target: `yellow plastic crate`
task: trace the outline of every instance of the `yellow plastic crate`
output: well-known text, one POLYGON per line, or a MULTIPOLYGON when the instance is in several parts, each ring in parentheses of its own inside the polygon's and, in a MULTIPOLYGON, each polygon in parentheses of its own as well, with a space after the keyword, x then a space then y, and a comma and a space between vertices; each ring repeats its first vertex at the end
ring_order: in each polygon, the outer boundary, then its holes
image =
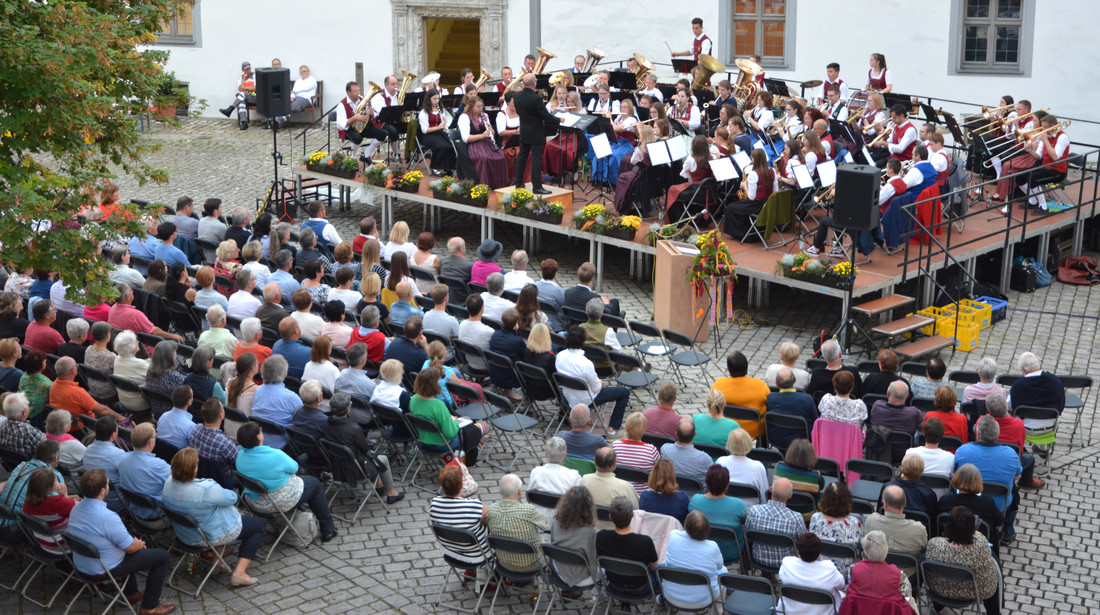
MULTIPOLYGON (((907 316, 913 316, 914 314, 931 318, 935 321, 937 321, 944 316, 944 310, 947 308, 941 308, 933 306, 929 306, 913 313, 907 314, 907 316)), ((921 328, 920 331, 926 336, 931 336, 935 334, 936 323, 933 323, 921 328)), ((906 334, 907 337, 912 337, 912 334, 906 334)))
POLYGON ((972 322, 965 322, 960 318, 956 331, 954 315, 940 318, 937 323, 938 335, 948 338, 954 336, 957 341, 955 349, 969 352, 977 347, 981 328, 979 324, 972 322))
POLYGON ((989 328, 992 324, 992 305, 967 299, 963 299, 960 303, 964 309, 964 314, 968 309, 975 318, 975 322, 983 329, 989 328))

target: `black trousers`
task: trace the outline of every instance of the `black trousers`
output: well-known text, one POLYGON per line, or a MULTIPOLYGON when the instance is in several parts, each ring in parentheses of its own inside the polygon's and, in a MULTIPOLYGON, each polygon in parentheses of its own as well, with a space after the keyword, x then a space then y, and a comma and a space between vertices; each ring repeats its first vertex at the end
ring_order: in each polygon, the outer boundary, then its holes
POLYGON ((515 179, 515 184, 518 188, 523 185, 523 178, 528 159, 530 156, 531 166, 531 171, 532 187, 537 190, 542 188, 542 176, 541 161, 543 152, 544 144, 532 144, 524 142, 520 144, 519 151, 516 158, 515 179))
POLYGON ((123 561, 110 572, 118 579, 130 575, 123 589, 124 595, 129 596, 137 593, 137 572, 144 571, 148 573, 141 603, 141 609, 152 609, 159 605, 162 591, 169 571, 168 567, 172 558, 166 550, 154 548, 148 548, 125 555, 123 561))
POLYGON ((349 127, 346 132, 346 136, 348 140, 357 145, 361 144, 364 138, 372 138, 381 141, 389 141, 394 142, 398 140, 400 134, 396 126, 389 124, 385 124, 381 127, 374 126, 373 124, 368 124, 360 133, 353 128, 349 127))

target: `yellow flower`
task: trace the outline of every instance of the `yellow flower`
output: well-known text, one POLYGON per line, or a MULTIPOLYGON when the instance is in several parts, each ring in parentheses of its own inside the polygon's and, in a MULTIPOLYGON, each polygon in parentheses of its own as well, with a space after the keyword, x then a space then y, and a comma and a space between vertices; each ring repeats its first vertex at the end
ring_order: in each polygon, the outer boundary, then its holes
POLYGON ((640 217, 636 216, 624 216, 621 220, 621 225, 626 228, 637 230, 640 226, 642 221, 640 217))

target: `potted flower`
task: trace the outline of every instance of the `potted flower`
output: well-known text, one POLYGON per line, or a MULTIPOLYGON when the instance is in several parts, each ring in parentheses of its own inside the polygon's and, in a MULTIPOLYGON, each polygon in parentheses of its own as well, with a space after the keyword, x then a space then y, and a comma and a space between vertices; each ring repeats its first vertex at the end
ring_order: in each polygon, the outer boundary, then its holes
MULTIPOLYGON (((489 186, 485 184, 476 184, 467 191, 467 196, 464 202, 471 205, 481 207, 487 206, 490 192, 489 186)), ((560 223, 561 211, 558 214, 560 223)))
POLYGON ((552 224, 560 224, 564 213, 564 206, 556 202, 549 202, 534 195, 531 191, 524 188, 519 188, 503 196, 501 200, 501 207, 504 212, 510 214, 552 224))
POLYGON ((630 215, 620 217, 612 215, 605 225, 603 234, 610 237, 630 241, 634 240, 641 225, 642 219, 637 216, 630 215))
POLYGON ((456 179, 451 176, 446 176, 431 181, 429 184, 429 188, 435 198, 441 199, 445 199, 449 197, 449 189, 456 183, 456 179))
POLYGON ((581 211, 574 215, 572 220, 576 228, 582 230, 593 230, 593 226, 603 226, 606 209, 605 205, 598 203, 590 203, 582 208, 581 211))
POLYGON ((405 173, 393 184, 393 189, 404 192, 411 193, 419 192, 421 180, 423 179, 423 172, 414 170, 405 173))
POLYGON ((156 87, 152 102, 153 104, 152 111, 158 119, 170 119, 175 117, 180 106, 186 110, 192 102, 186 88, 176 77, 174 72, 163 73, 156 87))
POLYGON ((844 260, 831 265, 827 270, 825 274, 825 280, 826 284, 842 289, 846 289, 854 283, 855 278, 859 271, 851 262, 844 260))
POLYGON ((325 152, 315 152, 303 160, 307 169, 312 171, 349 179, 354 178, 358 170, 358 163, 354 157, 350 157, 338 152, 333 154, 325 152))
POLYGON ((692 228, 689 224, 679 228, 671 224, 663 226, 657 223, 653 223, 644 237, 644 243, 653 248, 659 240, 684 240, 691 236, 692 232, 692 228))
POLYGON ((394 172, 386 165, 382 163, 376 163, 365 170, 364 175, 364 180, 367 185, 384 188, 389 188, 393 186, 394 180, 394 172))

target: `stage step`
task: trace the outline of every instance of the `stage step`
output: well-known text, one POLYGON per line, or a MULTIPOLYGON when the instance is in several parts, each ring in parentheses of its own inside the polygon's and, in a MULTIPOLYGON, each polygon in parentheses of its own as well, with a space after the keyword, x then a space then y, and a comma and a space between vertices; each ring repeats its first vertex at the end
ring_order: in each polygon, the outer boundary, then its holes
POLYGON ((874 316, 884 312, 904 306, 914 302, 914 298, 909 297, 902 295, 890 295, 860 304, 852 306, 851 310, 870 316, 874 316))
POLYGON ((904 334, 934 323, 936 321, 929 317, 914 314, 906 317, 876 326, 872 328, 872 332, 881 334, 888 337, 892 337, 904 334))
POLYGON ((899 357, 911 359, 935 352, 952 346, 954 343, 953 339, 939 336, 930 336, 915 341, 892 349, 899 357))

